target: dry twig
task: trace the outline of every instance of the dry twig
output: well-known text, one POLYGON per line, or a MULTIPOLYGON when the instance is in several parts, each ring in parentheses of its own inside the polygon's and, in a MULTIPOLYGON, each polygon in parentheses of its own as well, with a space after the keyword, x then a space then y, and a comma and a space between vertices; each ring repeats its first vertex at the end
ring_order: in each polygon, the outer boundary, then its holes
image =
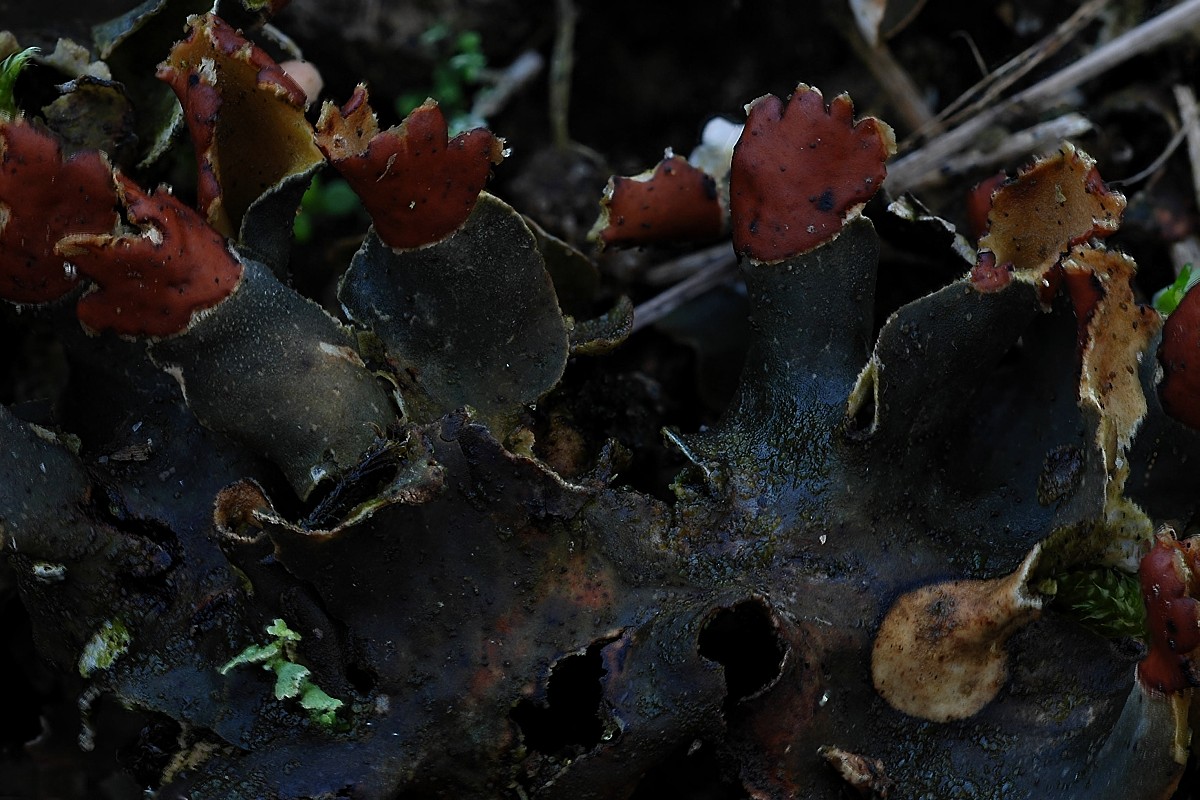
POLYGON ((885 43, 880 42, 874 46, 868 45, 856 28, 845 31, 846 37, 864 64, 883 88, 905 125, 914 130, 927 128, 936 122, 920 90, 905 68, 894 56, 885 43))
MULTIPOLYGON (((1049 35, 987 75, 939 112, 934 121, 942 128, 956 125, 973 116, 992 103, 1007 89, 1059 50, 1072 39, 1089 23, 1097 17, 1110 0, 1091 0, 1078 9, 1049 35)), ((978 59, 978 52, 972 44, 972 49, 978 59)), ((917 134, 928 133, 926 128, 917 134)))
POLYGON ((1183 85, 1175 85, 1174 94, 1180 113, 1182 129, 1186 131, 1189 157, 1192 173, 1194 192, 1198 208, 1200 208, 1200 110, 1197 106, 1197 100, 1190 86, 1183 85))
POLYGON ((1093 128, 1092 122, 1080 114, 1072 112, 1006 136, 1000 144, 991 150, 969 150, 946 160, 942 170, 942 175, 961 174, 979 169, 993 169, 1002 164, 1056 145, 1063 140, 1082 135, 1093 128))
POLYGON ((530 50, 522 53, 507 67, 502 70, 488 72, 487 76, 492 84, 478 94, 473 103, 471 111, 472 116, 478 119, 488 119, 498 114, 519 91, 533 81, 540 73, 544 65, 544 60, 540 53, 530 50))
POLYGON ((550 69, 550 95, 549 99, 552 133, 555 145, 565 149, 570 143, 568 120, 571 82, 574 64, 574 41, 578 10, 573 0, 557 0, 556 6, 557 24, 550 69))
MULTIPOLYGON (((722 284, 735 274, 737 259, 731 245, 726 243, 684 258, 706 255, 708 263, 683 280, 634 308, 633 332, 653 324, 687 302, 722 284)), ((664 264, 656 269, 661 269, 671 264, 664 264)))
POLYGON ((654 286, 676 283, 715 263, 727 260, 730 255, 730 242, 725 242, 681 256, 672 260, 661 263, 649 269, 644 276, 645 283, 654 286))
POLYGON ((922 147, 898 159, 889 168, 888 183, 891 193, 896 194, 937 182, 943 174, 943 167, 951 158, 971 145, 983 131, 1020 115, 1039 111, 1051 104, 1064 93, 1138 55, 1144 53, 1195 29, 1200 23, 1200 0, 1185 1, 1101 46, 1074 63, 1005 101, 984 109, 957 127, 931 140, 922 147))

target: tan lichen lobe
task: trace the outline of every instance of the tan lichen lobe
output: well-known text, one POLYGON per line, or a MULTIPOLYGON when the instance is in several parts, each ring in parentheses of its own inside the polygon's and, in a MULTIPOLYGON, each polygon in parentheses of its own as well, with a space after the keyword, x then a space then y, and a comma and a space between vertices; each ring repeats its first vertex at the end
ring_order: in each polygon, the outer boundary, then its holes
POLYGON ((351 96, 340 108, 328 101, 323 105, 317 127, 322 147, 331 161, 338 162, 354 156, 365 156, 370 142, 380 130, 377 119, 370 106, 365 84, 358 84, 351 96))
POLYGON ((971 717, 993 699, 1008 679, 1006 643, 1010 636, 1040 613, 1042 599, 1030 591, 1027 583, 1041 553, 1038 544, 1012 574, 989 580, 956 580, 926 586, 901 596, 884 618, 872 650, 872 677, 876 689, 889 704, 903 713, 940 723, 971 717))
POLYGON ((1062 263, 1063 269, 1080 324, 1081 365, 1080 400, 1095 407, 1100 414, 1100 429, 1097 434, 1109 474, 1117 472, 1117 457, 1131 446, 1135 433, 1148 411, 1138 374, 1139 354, 1146 352, 1163 323, 1160 315, 1150 307, 1139 304, 1134 297, 1132 282, 1136 269, 1133 259, 1119 252, 1088 247, 1075 247, 1062 263), (1071 287, 1084 283, 1087 301, 1079 300, 1080 291, 1071 287))
POLYGON ((1010 270, 1014 278, 1049 289, 1048 273, 1074 245, 1113 233, 1119 225, 1127 201, 1120 193, 1108 189, 1100 178, 1094 158, 1065 141, 1054 154, 1038 160, 1021 171, 1017 177, 994 190, 988 219, 988 231, 979 241, 980 261, 972 275, 981 291, 995 291, 1007 284, 1007 279, 996 284, 993 275, 996 269, 1010 270))

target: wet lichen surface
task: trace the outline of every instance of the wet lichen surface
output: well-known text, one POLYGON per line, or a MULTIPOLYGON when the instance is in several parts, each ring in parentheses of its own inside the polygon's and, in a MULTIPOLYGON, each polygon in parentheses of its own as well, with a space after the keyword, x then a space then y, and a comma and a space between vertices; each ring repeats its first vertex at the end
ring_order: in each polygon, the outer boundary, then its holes
MULTIPOLYGON (((749 342, 736 392, 715 425, 662 433, 683 466, 667 490, 642 491, 622 475, 637 459, 626 440, 584 435, 574 370, 616 348, 630 333, 628 299, 587 318, 563 314, 569 295, 595 277, 589 259, 478 187, 505 153, 491 134, 452 138, 436 105, 422 105, 406 125, 381 131, 361 87, 313 132, 285 74, 216 16, 193 17, 166 73, 193 118, 198 168, 207 181, 198 212, 160 189, 151 194, 95 153, 75 161, 24 114, 0 120, 0 210, 18 201, 20 181, 86 170, 109 208, 78 230, 47 221, 47 251, 17 258, 0 215, 0 295, 16 303, 42 302, 48 262, 78 260, 60 300, 21 312, 63 355, 67 373, 56 402, 0 408, 0 579, 15 586, 37 647, 80 712, 54 718, 32 753, 78 735, 82 749, 105 753, 161 798, 645 797, 704 790, 729 798, 1169 798, 1187 761, 1190 664, 1173 636, 1148 679, 1137 633, 1107 638, 1055 599, 1067 576, 1095 569, 1125 581, 1154 545, 1182 565, 1193 551, 1155 527, 1195 513, 1186 466, 1200 451, 1198 434, 1164 413, 1159 399, 1161 316, 1135 302, 1132 261, 1102 243, 1125 209, 1086 154, 1066 143, 1000 187, 974 263, 945 247, 958 278, 878 319, 880 227, 919 225, 873 197, 896 144, 888 126, 801 83, 789 99, 759 98, 729 174, 706 179, 705 237, 727 209, 749 309, 749 342), (319 149, 370 178, 357 190, 376 221, 336 287, 339 317, 292 287, 281 247, 319 149), (261 195, 225 203, 237 160, 210 147, 241 128, 221 129, 222 91, 244 115, 269 106, 272 122, 304 141, 302 157, 273 159, 261 195), (212 38, 202 79, 188 80, 189 48, 212 38), (301 682, 334 700, 315 712, 297 699, 301 682), (189 255, 169 248, 182 235, 208 237, 189 255), (799 149, 805 178, 780 182, 799 149), (211 281, 221 290, 197 299, 193 284, 211 281), (813 165, 829 146, 834 176, 813 165), (149 324, 130 309, 163 309, 149 324)), ((1191 612, 1187 566, 1175 609, 1149 608, 1152 620, 1191 612)), ((113 49, 141 29, 117 26, 113 49)))
MULTIPOLYGON (((275 514, 261 494, 234 497, 227 484, 265 475, 221 451, 181 411, 140 432, 158 444, 138 476, 93 464, 134 506, 125 520, 103 522, 84 505, 82 467, 57 444, 34 438, 9 450, 58 487, 79 486, 57 505, 33 484, 10 484, 21 508, 37 496, 54 514, 12 529, 22 544, 7 556, 20 575, 37 556, 65 560, 81 637, 114 595, 131 621, 132 645, 96 682, 127 702, 174 716, 221 745, 199 769, 183 773, 162 796, 487 795, 523 788, 540 796, 609 797, 633 791, 649 769, 696 742, 728 755, 744 784, 770 796, 839 796, 841 779, 816 754, 826 745, 880 759, 905 797, 1042 797, 1047 782, 1073 788, 1111 729, 1132 684, 1132 663, 1070 621, 1048 614, 1013 640, 1011 678, 996 700, 971 719, 942 725, 916 720, 891 709, 872 689, 868 653, 881 617, 899 593, 939 579, 1004 574, 1048 531, 1088 522, 1103 510, 1089 471, 1055 504, 1037 502, 1047 452, 1070 444, 1088 453, 1087 426, 1072 400, 1074 321, 1062 313, 1041 316, 1033 291, 987 296, 957 285, 903 323, 906 378, 923 382, 940 347, 972 350, 972 361, 999 360, 1021 335, 1047 344, 1011 353, 970 388, 930 386, 924 404, 934 415, 908 409, 890 429, 886 394, 873 432, 854 431, 846 418, 846 401, 866 360, 863 320, 870 318, 873 231, 860 221, 829 246, 816 265, 773 265, 750 299, 756 304, 754 347, 735 409, 713 432, 683 437, 698 465, 680 477, 674 506, 607 485, 606 470, 570 484, 536 461, 507 452, 486 429, 460 414, 394 435, 390 488, 405 499, 333 531, 301 529, 275 514), (306 633, 302 651, 320 686, 352 701, 353 711, 339 730, 317 730, 303 715, 270 700, 262 677, 216 673, 216 664, 253 637, 254 622, 276 613, 306 633), (99 557, 107 573, 117 541, 141 551, 154 546, 133 520, 155 520, 173 555, 164 569, 111 594, 75 575, 99 557), (85 541, 112 541, 66 553, 36 525, 59 525, 70 508, 85 541), (181 456, 201 436, 212 464, 162 480, 155 473, 181 456), (1049 372, 1060 376, 1042 392, 1011 393, 982 420, 973 409, 1049 372), (1031 430, 1001 454, 987 446, 1012 420, 1031 430), (946 326, 958 317, 956 338, 934 347, 920 324, 946 326), (998 339, 991 316, 1024 316, 1008 341, 998 339)), ((27 602, 38 626, 61 627, 61 585, 26 580, 27 602)), ((162 382, 141 401, 170 410, 174 393, 162 382)), ((10 440, 23 425, 7 419, 10 440)))

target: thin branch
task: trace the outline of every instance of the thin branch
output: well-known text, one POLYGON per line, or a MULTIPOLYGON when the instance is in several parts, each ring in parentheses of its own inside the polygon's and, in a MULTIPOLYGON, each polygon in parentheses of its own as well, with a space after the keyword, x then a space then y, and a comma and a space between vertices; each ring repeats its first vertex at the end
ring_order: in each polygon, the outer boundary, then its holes
POLYGON ((634 312, 633 332, 640 330, 660 320, 685 303, 726 282, 736 273, 736 256, 730 244, 720 246, 724 251, 724 257, 713 261, 684 280, 679 282, 647 301, 635 307, 634 312))
POLYGON ((574 0, 556 0, 557 23, 550 69, 550 79, 549 100, 552 134, 556 147, 565 148, 571 143, 568 126, 568 119, 571 83, 574 63, 574 41, 578 11, 574 0))
POLYGON ((1174 90, 1175 99, 1180 110, 1182 129, 1187 132, 1188 153, 1191 165, 1194 191, 1198 209, 1200 209, 1200 111, 1197 107, 1197 101, 1191 88, 1184 85, 1175 85, 1174 90))
POLYGON ((675 259, 658 264, 648 270, 643 277, 644 282, 653 286, 658 286, 676 283, 717 262, 725 261, 732 256, 729 240, 719 244, 681 256, 675 259))
POLYGON ((969 150, 946 160, 942 170, 943 175, 960 174, 983 168, 994 168, 1002 164, 1057 145, 1063 140, 1081 135, 1093 129, 1091 121, 1077 113, 1071 112, 1056 118, 1046 121, 1009 135, 995 148, 989 151, 969 150))
POLYGON ((486 74, 492 85, 478 93, 473 103, 471 111, 472 116, 478 119, 490 119, 500 112, 519 91, 537 77, 544 65, 544 58, 535 51, 525 51, 507 67, 497 72, 486 74))
POLYGON ((936 122, 920 90, 908 72, 883 41, 873 47, 867 44, 858 29, 854 27, 845 31, 846 37, 861 60, 865 64, 894 106, 906 126, 913 130, 926 128, 936 122))
POLYGON ((957 104, 961 104, 970 95, 977 91, 989 81, 993 80, 995 75, 1000 71, 993 73, 988 70, 985 60, 971 35, 965 29, 950 33, 952 38, 960 38, 965 42, 982 76, 979 82, 972 86, 938 115, 938 119, 944 119, 948 112, 947 110, 957 104))
POLYGON ((1072 64, 1002 103, 985 109, 959 126, 933 139, 921 148, 897 160, 889 167, 888 184, 892 193, 896 194, 936 182, 946 161, 972 144, 982 132, 993 126, 1024 113, 1040 111, 1071 89, 1106 72, 1132 58, 1192 31, 1200 24, 1200 0, 1185 1, 1101 46, 1072 64))
MULTIPOLYGON (((991 103, 1012 85, 1057 52, 1079 33, 1083 28, 1097 17, 1110 0, 1089 0, 1047 36, 984 77, 939 112, 936 119, 948 126, 959 124, 967 117, 972 116, 991 103)), ((973 42, 969 42, 975 54, 979 58, 973 42)))
POLYGON ((1111 186, 1118 188, 1139 182, 1157 172, 1166 162, 1188 135, 1188 130, 1187 126, 1182 126, 1175 133, 1162 152, 1148 165, 1138 172, 1131 176, 1106 182, 1111 186))

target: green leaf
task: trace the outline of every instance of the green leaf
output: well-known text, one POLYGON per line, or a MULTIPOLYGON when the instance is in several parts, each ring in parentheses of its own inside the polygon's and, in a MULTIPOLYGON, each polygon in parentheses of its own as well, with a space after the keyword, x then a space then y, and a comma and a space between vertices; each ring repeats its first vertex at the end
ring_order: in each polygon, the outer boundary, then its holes
POLYGON ((474 83, 478 81, 480 73, 487 65, 486 56, 481 52, 462 52, 450 58, 448 64, 461 78, 465 83, 474 83))
POLYGON ((306 211, 301 211, 296 217, 293 223, 293 235, 296 242, 300 244, 306 244, 313 239, 313 223, 311 214, 306 211))
POLYGON ((301 665, 285 661, 276 665, 275 670, 277 677, 274 691, 276 699, 281 699, 293 698, 300 694, 302 683, 306 682, 311 673, 309 669, 301 665))
POLYGON ((302 637, 299 633, 293 631, 289 628, 284 620, 280 618, 276 618, 271 625, 266 628, 267 632, 276 637, 281 641, 300 641, 302 637))
POLYGON ((401 118, 405 117, 423 103, 428 96, 428 93, 412 92, 407 92, 399 96, 396 100, 394 105, 397 113, 401 118))
POLYGON ((459 55, 482 55, 482 37, 480 33, 476 31, 465 31, 459 35, 456 44, 459 55))
POLYGON ((361 201, 358 196, 345 180, 338 178, 325 181, 316 175, 304 194, 301 203, 303 209, 314 214, 338 217, 350 215, 361 207, 361 201))
POLYGON ((9 56, 0 63, 0 118, 17 116, 18 111, 14 95, 15 85, 23 69, 30 59, 40 51, 38 47, 30 47, 9 56))
POLYGON ((1184 265, 1176 279, 1171 285, 1160 290, 1154 295, 1152 302, 1156 310, 1165 316, 1173 312, 1190 289, 1200 282, 1200 270, 1194 270, 1191 263, 1184 265))
POLYGON ((433 25, 423 32, 420 38, 421 44, 427 46, 435 45, 449 36, 451 32, 450 28, 445 22, 440 22, 433 25))
POLYGON ((302 707, 310 711, 335 711, 343 705, 343 701, 331 696, 314 684, 308 682, 303 686, 300 701, 302 707))
POLYGON ((281 644, 276 641, 265 645, 251 644, 240 653, 221 667, 219 669, 220 674, 225 675, 232 669, 240 665, 263 662, 281 655, 281 644))
POLYGON ((465 108, 466 91, 457 72, 449 65, 440 65, 433 70, 433 86, 431 94, 447 114, 465 108))

